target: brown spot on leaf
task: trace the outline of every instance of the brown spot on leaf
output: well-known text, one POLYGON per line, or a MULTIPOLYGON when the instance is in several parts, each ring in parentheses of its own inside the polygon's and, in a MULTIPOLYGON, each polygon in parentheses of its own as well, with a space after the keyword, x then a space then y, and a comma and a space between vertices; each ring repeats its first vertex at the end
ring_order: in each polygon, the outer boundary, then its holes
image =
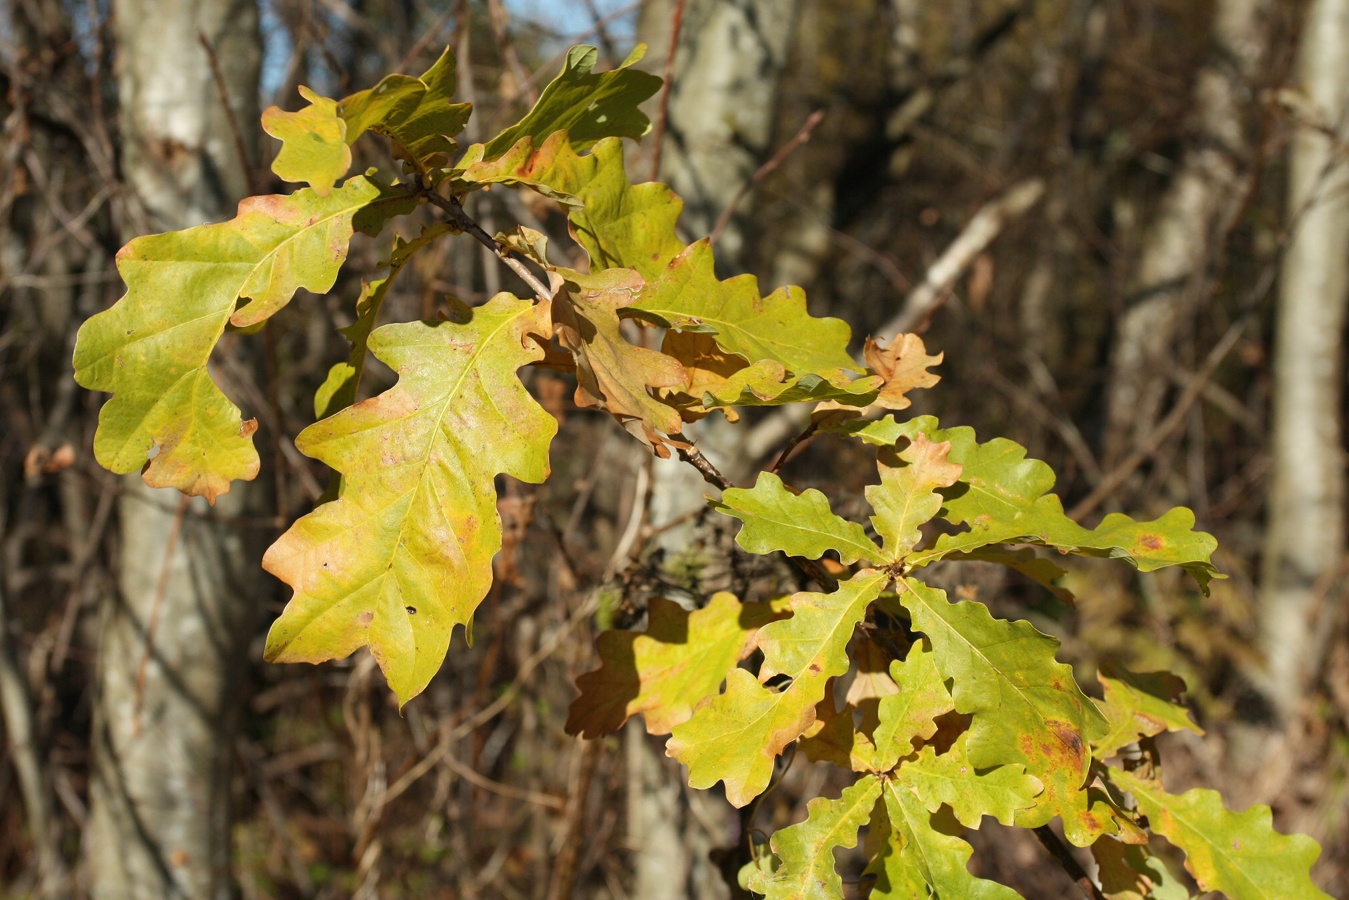
POLYGON ((1150 551, 1157 551, 1162 549, 1165 545, 1165 541, 1160 535, 1149 533, 1142 535, 1139 539, 1139 544, 1144 548, 1150 551))
POLYGON ((358 614, 358 623, 362 625, 369 625, 373 620, 373 612, 368 610, 358 614))

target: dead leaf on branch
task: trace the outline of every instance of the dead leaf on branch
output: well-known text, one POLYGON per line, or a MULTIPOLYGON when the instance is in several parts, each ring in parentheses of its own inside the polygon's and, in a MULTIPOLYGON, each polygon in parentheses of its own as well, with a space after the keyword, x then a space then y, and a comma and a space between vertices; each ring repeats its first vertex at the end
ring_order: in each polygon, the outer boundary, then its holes
POLYGON ((601 409, 613 415, 628 431, 652 448, 663 445, 665 436, 678 434, 683 422, 677 410, 653 396, 653 389, 669 389, 685 383, 689 375, 678 361, 662 353, 630 344, 623 336, 617 310, 630 304, 645 282, 638 273, 625 269, 608 269, 595 274, 584 274, 565 268, 548 272, 554 293, 553 326, 560 344, 574 355, 577 373, 576 403, 579 407, 601 409))

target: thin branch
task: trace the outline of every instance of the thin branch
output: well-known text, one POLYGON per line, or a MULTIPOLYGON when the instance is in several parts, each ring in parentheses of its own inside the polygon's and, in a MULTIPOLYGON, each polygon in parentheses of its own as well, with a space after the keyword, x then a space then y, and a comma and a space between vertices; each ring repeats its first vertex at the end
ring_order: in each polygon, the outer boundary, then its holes
POLYGON ((681 33, 686 0, 677 0, 672 19, 671 37, 664 68, 657 118, 653 130, 653 151, 650 180, 654 181, 658 180, 662 161, 662 152, 665 133, 668 121, 668 109, 678 45, 681 33))
MULTIPOLYGON (((682 434, 671 435, 674 442, 680 459, 696 468, 707 483, 724 491, 735 486, 706 458, 691 440, 682 434)), ((815 560, 783 554, 782 555, 806 577, 817 584, 827 593, 831 593, 838 588, 837 580, 832 576, 815 560)))
POLYGON ((550 299, 554 293, 522 262, 511 256, 508 249, 485 231, 478 223, 465 212, 457 197, 444 198, 432 189, 423 187, 420 192, 430 203, 445 212, 450 222, 454 227, 471 236, 481 244, 522 279, 534 292, 540 301, 550 299))
POLYGON ((783 450, 769 471, 774 474, 778 474, 783 466, 798 447, 806 441, 813 437, 817 429, 817 423, 811 422, 808 426, 794 437, 783 450))
MULTIPOLYGON (((1190 378, 1187 386, 1168 415, 1153 428, 1128 456, 1103 477, 1089 495, 1072 508, 1068 515, 1072 518, 1078 519, 1091 513, 1137 470, 1144 462, 1148 460, 1184 421, 1193 404, 1203 395, 1206 386, 1218 367, 1237 343, 1255 316, 1253 308, 1238 318, 1210 351, 1200 369, 1190 378)), ((1267 281, 1273 285, 1272 265, 1267 274, 1267 281)))
POLYGON ((824 119, 825 109, 818 109, 810 114, 797 133, 766 162, 758 168, 748 181, 741 186, 722 211, 709 236, 709 241, 714 244, 728 224, 735 211, 748 193, 765 178, 774 171, 798 148, 809 141, 814 128, 824 119))
POLYGON ((229 98, 226 82, 216 53, 205 32, 198 30, 198 41, 206 53, 219 98, 230 129, 247 191, 251 195, 255 195, 259 192, 240 127, 229 98))

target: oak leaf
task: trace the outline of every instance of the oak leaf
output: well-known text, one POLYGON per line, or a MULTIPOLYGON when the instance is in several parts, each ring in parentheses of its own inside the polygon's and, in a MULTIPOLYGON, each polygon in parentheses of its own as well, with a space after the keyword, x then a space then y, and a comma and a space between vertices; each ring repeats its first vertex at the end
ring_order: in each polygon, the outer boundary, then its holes
POLYGON ((346 485, 341 497, 300 518, 267 552, 263 566, 292 587, 295 594, 269 632, 265 654, 268 661, 317 662, 342 657, 367 645, 402 704, 424 689, 443 661, 455 625, 467 626, 492 581, 491 562, 503 540, 493 480, 502 473, 526 482, 542 482, 549 472, 548 448, 557 424, 527 393, 515 370, 543 356, 537 340, 550 332, 548 309, 502 293, 482 307, 457 309, 459 321, 386 325, 369 336, 370 351, 400 375, 395 387, 310 426, 296 439, 297 448, 341 473, 346 485))

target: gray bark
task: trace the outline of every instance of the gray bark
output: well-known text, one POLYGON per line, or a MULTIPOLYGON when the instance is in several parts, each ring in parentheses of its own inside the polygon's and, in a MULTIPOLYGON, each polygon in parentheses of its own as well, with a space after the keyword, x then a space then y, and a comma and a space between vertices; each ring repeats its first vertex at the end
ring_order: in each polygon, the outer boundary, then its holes
POLYGON ((1288 203, 1295 230, 1282 265, 1275 327, 1272 448, 1273 460, 1261 594, 1262 635, 1268 663, 1266 692, 1281 719, 1293 717, 1324 656, 1325 644, 1343 614, 1332 589, 1342 575, 1345 552, 1345 470, 1341 425, 1344 327, 1349 293, 1349 167, 1343 163, 1342 141, 1349 137, 1349 0, 1313 0, 1304 29, 1298 65, 1299 82, 1308 107, 1303 114, 1313 119, 1300 127, 1291 149, 1288 203))
MULTIPOLYGON (((669 118, 661 176, 686 202, 683 225, 693 237, 707 236, 728 202, 771 154, 779 76, 786 65, 797 15, 797 0, 689 0, 686 6, 669 101, 669 118)), ((660 72, 667 58, 674 2, 663 0, 644 4, 637 32, 652 44, 648 69, 660 72)), ((744 226, 751 211, 749 202, 743 203, 718 240, 718 258, 733 259, 745 249, 744 226)))
MULTIPOLYGON (((238 680, 255 616, 260 553, 228 519, 245 507, 248 491, 239 484, 209 513, 201 500, 180 506, 176 492, 150 490, 135 475, 126 479, 120 504, 119 596, 104 598, 90 817, 86 843, 92 894, 96 898, 231 897, 229 787, 238 680)), ((221 85, 231 99, 244 147, 255 149, 260 42, 256 4, 248 0, 123 0, 115 10, 124 170, 134 205, 129 234, 182 228, 229 217, 246 188, 246 162, 238 157, 234 129, 219 98, 221 85), (219 85, 198 35, 213 45, 220 67, 219 85)))
POLYGON ((1254 86, 1266 53, 1266 19, 1271 0, 1218 0, 1214 8, 1210 60, 1198 74, 1194 95, 1198 137, 1180 161, 1177 172, 1146 235, 1131 290, 1131 304, 1123 315, 1113 347, 1108 392, 1105 456, 1108 463, 1122 459, 1157 422, 1168 385, 1176 335, 1185 318, 1205 299, 1207 261, 1243 205, 1242 175, 1252 150, 1244 128, 1244 111, 1255 103, 1254 86))

